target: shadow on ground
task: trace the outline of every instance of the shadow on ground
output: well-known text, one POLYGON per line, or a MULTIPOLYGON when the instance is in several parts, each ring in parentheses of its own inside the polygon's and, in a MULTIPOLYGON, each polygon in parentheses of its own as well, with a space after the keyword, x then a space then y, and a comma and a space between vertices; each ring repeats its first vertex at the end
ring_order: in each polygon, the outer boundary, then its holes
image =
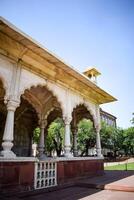
MULTIPOLYGON (((109 195, 108 191, 104 190, 103 191, 105 191, 105 195, 103 194, 102 190, 102 189, 106 189, 105 186, 120 181, 121 184, 123 184, 124 180, 128 180, 128 185, 128 187, 132 185, 134 189, 134 180, 132 180, 133 174, 134 176, 134 171, 111 171, 109 170, 104 172, 106 173, 102 176, 98 176, 96 177, 83 179, 76 182, 70 186, 58 187, 54 188, 50 190, 41 190, 25 193, 13 195, 8 196, 8 194, 0 197, 1 200, 28 200, 72 200, 85 199, 83 200, 90 199, 94 199, 93 196, 97 196, 101 195, 104 200, 108 198, 103 198, 103 196, 109 195)), ((128 195, 132 196, 134 193, 130 192, 129 191, 128 195)), ((119 191, 116 191, 120 198, 119 189, 119 191)), ((110 196, 111 195, 115 195, 115 193, 110 193, 110 196)), ((134 200, 134 195, 133 198, 129 198, 134 200)), ((128 193, 125 193, 125 195, 121 194, 124 196, 128 193)), ((127 182, 125 182, 126 185, 127 183, 127 182)), ((95 197, 96 198, 98 199, 99 198, 95 197)), ((113 197, 109 198, 112 199, 112 198, 113 197)))

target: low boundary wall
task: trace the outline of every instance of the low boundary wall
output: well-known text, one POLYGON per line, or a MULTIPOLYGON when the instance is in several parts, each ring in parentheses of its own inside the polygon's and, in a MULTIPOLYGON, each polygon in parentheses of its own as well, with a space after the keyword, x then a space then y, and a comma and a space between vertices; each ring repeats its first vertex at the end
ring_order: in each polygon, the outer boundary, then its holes
MULTIPOLYGON (((35 184, 35 175, 37 163, 43 162, 41 161, 40 161, 36 158, 17 158, 13 160, 0 160, 0 192, 13 192, 30 191, 36 189, 35 184)), ((57 185, 61 185, 67 183, 75 183, 76 180, 89 177, 98 175, 102 175, 104 172, 103 160, 104 159, 95 157, 91 158, 87 157, 88 158, 83 158, 79 157, 81 158, 69 158, 71 159, 63 158, 55 158, 57 159, 48 158, 47 157, 46 162, 55 162, 57 167, 56 168, 56 180, 57 185)))

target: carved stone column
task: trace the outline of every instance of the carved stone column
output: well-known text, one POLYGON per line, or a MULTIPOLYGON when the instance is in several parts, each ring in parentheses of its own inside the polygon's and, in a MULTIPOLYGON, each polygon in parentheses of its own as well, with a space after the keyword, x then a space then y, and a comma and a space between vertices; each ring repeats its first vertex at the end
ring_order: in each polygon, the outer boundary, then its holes
POLYGON ((44 132, 45 128, 47 125, 47 120, 45 119, 44 118, 41 122, 40 127, 41 131, 40 136, 38 149, 39 153, 39 158, 42 159, 46 158, 46 156, 44 152, 45 145, 44 142, 44 132))
POLYGON ((13 142, 12 142, 14 138, 14 114, 16 109, 19 105, 19 102, 11 100, 9 100, 7 104, 7 116, 5 126, 3 138, 3 142, 2 144, 3 150, 1 151, 1 155, 6 158, 12 158, 16 157, 15 152, 14 154, 11 150, 13 146, 13 142))
POLYGON ((103 157, 101 148, 101 144, 100 133, 100 128, 98 127, 96 127, 96 146, 97 156, 99 157, 103 157))
POLYGON ((77 157, 78 156, 77 143, 77 133, 78 129, 79 128, 75 127, 72 129, 73 135, 73 153, 74 157, 77 157))
POLYGON ((71 118, 65 117, 64 120, 65 127, 65 131, 64 146, 64 156, 67 157, 73 157, 71 153, 71 149, 70 136, 70 131, 71 133, 70 128, 71 118))

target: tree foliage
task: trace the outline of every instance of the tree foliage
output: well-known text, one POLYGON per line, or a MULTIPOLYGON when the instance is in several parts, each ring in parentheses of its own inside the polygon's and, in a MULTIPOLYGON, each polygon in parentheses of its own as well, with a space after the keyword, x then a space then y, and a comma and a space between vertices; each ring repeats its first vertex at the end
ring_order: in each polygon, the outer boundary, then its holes
POLYGON ((101 136, 101 140, 102 148, 106 148, 112 150, 114 154, 115 158, 116 157, 116 153, 117 151, 122 150, 123 146, 124 137, 123 136, 123 130, 119 128, 117 128, 110 126, 106 125, 106 123, 102 122, 100 134, 101 136))
POLYGON ((61 154, 62 149, 63 151, 63 147, 64 133, 64 124, 62 120, 63 119, 58 118, 53 122, 51 123, 48 129, 48 134, 46 138, 46 146, 45 144, 47 152, 49 152, 50 156, 52 153, 52 151, 56 151, 57 152, 57 156, 60 156, 61 154))
POLYGON ((102 148, 106 148, 112 150, 114 154, 115 158, 117 152, 124 152, 125 155, 131 154, 132 156, 134 153, 134 127, 129 127, 131 128, 125 129, 117 128, 109 126, 104 123, 102 123, 101 134, 101 138, 102 148))
MULTIPOLYGON (((115 158, 118 151, 119 152, 124 152, 125 155, 130 155, 128 154, 134 155, 134 127, 131 127, 127 129, 116 128, 111 126, 105 125, 107 124, 103 122, 102 121, 100 134, 101 138, 101 142, 102 148, 106 148, 111 150, 114 154, 115 158)), ((60 156, 64 146, 64 124, 62 120, 63 119, 58 118, 53 122, 51 123, 48 129, 48 134, 45 141, 46 151, 51 155, 53 151, 57 151, 57 156, 60 156)), ((88 154, 88 149, 95 147, 96 143, 96 135, 95 131, 93 127, 93 123, 89 120, 88 119, 84 119, 79 122, 78 127, 78 133, 77 138, 78 148, 81 152, 81 156, 87 156, 88 154)), ((34 131, 33 138, 33 142, 38 144, 39 141, 40 129, 38 126, 34 131)), ((131 121, 133 125, 134 123, 134 116, 131 121)))
POLYGON ((40 129, 39 127, 38 127, 34 129, 33 136, 33 143, 39 144, 37 143, 39 143, 40 129))
POLYGON ((123 147, 126 155, 130 154, 133 155, 134 155, 134 127, 130 127, 130 128, 124 130, 124 136, 123 147))
POLYGON ((78 125, 78 150, 82 151, 81 152, 81 156, 86 155, 87 157, 88 153, 88 149, 94 147, 95 145, 95 132, 93 128, 93 125, 91 121, 86 119, 84 119, 80 121, 78 125))

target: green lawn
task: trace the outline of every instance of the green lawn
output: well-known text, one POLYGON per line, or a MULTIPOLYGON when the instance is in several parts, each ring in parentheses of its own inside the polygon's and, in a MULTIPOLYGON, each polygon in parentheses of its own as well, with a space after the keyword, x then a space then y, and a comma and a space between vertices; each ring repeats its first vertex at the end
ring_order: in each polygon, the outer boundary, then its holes
POLYGON ((121 164, 113 166, 108 166, 103 169, 107 170, 126 170, 126 167, 127 167, 127 170, 134 170, 134 163, 128 163, 127 166, 125 165, 127 164, 121 164))

